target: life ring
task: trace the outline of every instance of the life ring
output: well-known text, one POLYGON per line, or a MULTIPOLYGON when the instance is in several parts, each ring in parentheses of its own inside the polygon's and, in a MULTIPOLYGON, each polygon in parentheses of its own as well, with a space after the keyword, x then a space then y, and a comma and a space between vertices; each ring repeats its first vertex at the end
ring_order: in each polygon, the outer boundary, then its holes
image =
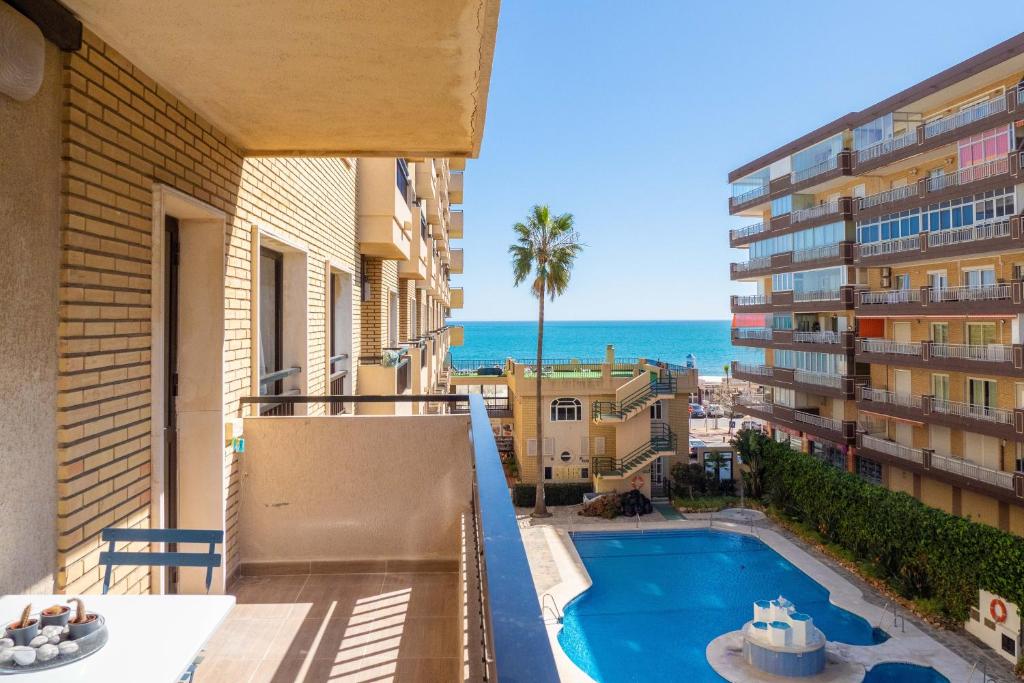
POLYGON ((1006 621, 1008 614, 1007 606, 1003 600, 998 598, 993 598, 990 603, 990 614, 996 623, 1003 623, 1006 621))
POLYGON ((644 485, 644 478, 640 475, 636 475, 632 480, 633 488, 637 490, 641 489, 644 485))

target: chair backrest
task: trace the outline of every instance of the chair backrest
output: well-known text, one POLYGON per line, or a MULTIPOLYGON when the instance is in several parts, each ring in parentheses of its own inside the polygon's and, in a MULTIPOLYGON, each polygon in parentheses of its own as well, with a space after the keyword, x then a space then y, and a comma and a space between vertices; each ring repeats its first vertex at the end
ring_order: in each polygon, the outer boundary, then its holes
POLYGON ((100 552, 100 564, 105 566, 103 586, 103 595, 109 591, 113 565, 185 567, 203 567, 207 568, 205 584, 208 593, 212 584, 213 569, 221 565, 221 555, 215 552, 217 543, 223 543, 224 532, 220 530, 104 528, 101 533, 101 541, 110 543, 108 551, 100 552), (208 543, 208 551, 204 553, 172 552, 134 552, 116 551, 114 545, 119 542, 166 543, 170 544, 191 543, 208 543))

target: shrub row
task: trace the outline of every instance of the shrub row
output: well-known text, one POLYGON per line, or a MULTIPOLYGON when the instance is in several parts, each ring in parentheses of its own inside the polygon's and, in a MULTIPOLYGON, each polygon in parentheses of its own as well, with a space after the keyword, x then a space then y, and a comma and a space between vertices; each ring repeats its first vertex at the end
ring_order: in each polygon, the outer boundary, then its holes
POLYGON ((788 515, 815 528, 823 537, 851 552, 859 560, 874 563, 880 575, 905 597, 936 599, 945 615, 960 622, 967 619, 970 606, 976 604, 979 587, 1024 607, 1024 539, 985 525, 946 513, 923 504, 907 494, 877 486, 762 436, 756 446, 765 456, 765 485, 769 502, 788 515))
MULTIPOLYGON (((593 483, 585 483, 553 483, 545 484, 545 504, 553 506, 582 504, 584 494, 593 492, 593 483)), ((534 507, 536 500, 536 485, 520 483, 514 486, 512 494, 513 504, 518 507, 534 507)))

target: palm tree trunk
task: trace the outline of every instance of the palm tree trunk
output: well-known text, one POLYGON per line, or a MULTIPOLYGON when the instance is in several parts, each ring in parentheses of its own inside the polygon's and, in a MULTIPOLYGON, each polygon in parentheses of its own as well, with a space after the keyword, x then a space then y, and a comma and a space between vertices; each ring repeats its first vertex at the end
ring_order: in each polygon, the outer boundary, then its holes
POLYGON ((538 334, 536 366, 535 372, 536 382, 536 413, 537 445, 536 455, 537 485, 535 497, 535 507, 532 517, 549 517, 544 498, 544 453, 542 387, 542 368, 545 294, 545 281, 541 279, 539 298, 538 334))

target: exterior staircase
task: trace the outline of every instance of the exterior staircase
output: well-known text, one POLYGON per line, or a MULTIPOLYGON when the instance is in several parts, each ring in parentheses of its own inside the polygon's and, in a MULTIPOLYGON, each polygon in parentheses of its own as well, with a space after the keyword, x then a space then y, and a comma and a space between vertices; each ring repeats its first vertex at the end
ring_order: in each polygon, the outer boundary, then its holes
POLYGON ((661 398, 670 398, 675 395, 677 384, 676 378, 670 374, 665 375, 653 380, 631 394, 617 401, 597 401, 592 404, 592 418, 594 422, 623 422, 647 409, 656 401, 661 398))
POLYGON ((648 465, 658 457, 676 454, 677 438, 675 433, 665 424, 654 424, 651 431, 651 439, 624 456, 619 457, 603 456, 595 456, 591 458, 591 465, 592 471, 596 476, 611 479, 621 479, 630 477, 648 465))

